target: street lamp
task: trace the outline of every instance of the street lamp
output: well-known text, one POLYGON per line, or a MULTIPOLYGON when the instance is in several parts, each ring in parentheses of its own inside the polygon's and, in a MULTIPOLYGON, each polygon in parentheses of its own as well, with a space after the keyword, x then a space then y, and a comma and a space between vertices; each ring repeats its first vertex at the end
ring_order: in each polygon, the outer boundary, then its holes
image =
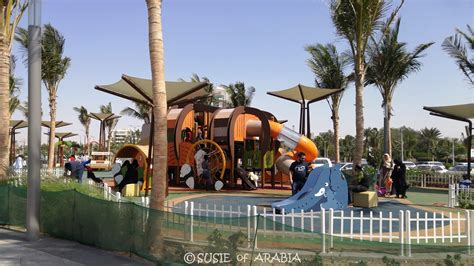
POLYGON ((403 163, 404 160, 404 149, 403 134, 403 128, 400 128, 401 140, 401 159, 403 163))
POLYGON ((28 103, 28 171, 27 194, 27 205, 26 218, 27 238, 31 241, 39 239, 40 196, 40 176, 41 158, 40 154, 41 146, 41 0, 30 0, 28 10, 28 103))

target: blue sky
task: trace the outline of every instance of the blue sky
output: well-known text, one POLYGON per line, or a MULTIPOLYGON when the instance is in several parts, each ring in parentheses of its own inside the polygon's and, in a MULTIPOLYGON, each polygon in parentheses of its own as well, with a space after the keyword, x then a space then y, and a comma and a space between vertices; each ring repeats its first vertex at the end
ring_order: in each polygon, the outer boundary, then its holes
MULTIPOLYGON (((208 77, 216 84, 227 84, 243 80, 247 86, 254 86, 257 90, 252 106, 271 112, 280 119, 289 119, 288 126, 298 125, 299 105, 266 95, 267 91, 285 89, 298 83, 313 85, 313 75, 305 62, 309 55, 303 50, 306 45, 317 43, 335 43, 341 52, 348 47, 345 41, 337 35, 330 19, 327 1, 316 0, 163 0, 163 22, 165 53, 165 79, 172 81, 181 78, 189 78, 193 72, 208 77)), ((128 106, 132 106, 131 102, 94 90, 94 85, 114 83, 124 73, 134 76, 150 78, 146 1, 114 0, 84 1, 62 0, 43 0, 43 23, 50 23, 61 31, 66 39, 65 55, 71 57, 72 63, 66 77, 60 85, 58 96, 58 118, 75 124, 57 131, 71 131, 84 135, 83 129, 71 107, 84 105, 90 112, 98 111, 99 105, 111 102, 116 113, 128 106)), ((440 47, 445 37, 452 35, 456 27, 465 29, 467 24, 474 25, 474 0, 406 0, 400 14, 402 19, 399 40, 407 42, 410 49, 421 43, 435 41, 422 60, 423 66, 420 72, 413 74, 397 88, 393 102, 395 115, 392 120, 392 127, 408 126, 417 129, 425 127, 438 127, 445 136, 460 138, 465 124, 431 116, 421 108, 427 106, 448 105, 474 102, 474 92, 451 58, 440 47)), ((376 88, 368 86, 365 90, 365 127, 383 127, 383 122, 380 94, 376 88)), ((355 134, 354 98, 354 88, 352 84, 344 94, 341 109, 341 135, 355 134)), ((319 133, 332 129, 328 104, 324 101, 311 105, 312 132, 319 133)), ((26 98, 27 75, 23 64, 19 61, 15 74, 24 80, 22 98, 26 98)), ((140 125, 139 121, 124 116, 116 128, 126 128, 140 125)), ((43 89, 43 119, 49 119, 46 94, 43 89)), ((98 138, 98 122, 92 121, 93 138, 98 138)), ((26 130, 22 130, 20 140, 26 137, 26 130)), ((15 114, 13 118, 21 118, 21 114, 15 114)), ((23 25, 28 21, 25 13, 23 25)), ((16 46, 14 53, 21 54, 16 46)))

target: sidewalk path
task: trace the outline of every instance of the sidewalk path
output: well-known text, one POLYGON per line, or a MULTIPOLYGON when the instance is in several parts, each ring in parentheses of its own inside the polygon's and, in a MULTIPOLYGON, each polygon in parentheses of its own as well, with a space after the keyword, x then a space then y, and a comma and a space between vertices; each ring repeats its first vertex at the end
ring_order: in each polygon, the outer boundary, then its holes
POLYGON ((143 262, 109 252, 87 246, 78 243, 44 236, 39 240, 35 242, 27 242, 25 233, 7 230, 0 228, 0 265, 79 265, 151 265, 153 264, 143 262))

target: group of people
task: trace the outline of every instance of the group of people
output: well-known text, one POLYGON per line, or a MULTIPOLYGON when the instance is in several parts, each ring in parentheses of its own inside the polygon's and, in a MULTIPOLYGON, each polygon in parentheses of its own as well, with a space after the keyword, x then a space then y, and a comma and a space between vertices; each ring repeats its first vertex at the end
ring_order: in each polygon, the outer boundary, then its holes
MULTIPOLYGON (((406 191, 409 187, 406 181, 406 167, 404 163, 398 159, 392 160, 389 154, 384 154, 378 171, 376 189, 379 196, 384 196, 388 197, 391 195, 395 194, 397 198, 407 198, 406 191)), ((368 191, 370 186, 368 176, 363 173, 362 165, 354 165, 354 174, 349 185, 349 203, 352 203, 352 193, 356 193, 368 191)))
POLYGON ((406 198, 406 191, 408 187, 406 180, 406 167, 404 163, 398 159, 392 160, 389 154, 383 154, 383 159, 379 169, 378 180, 377 185, 381 195, 384 192, 387 197, 391 195, 395 194, 397 198, 401 196, 402 198, 406 198))

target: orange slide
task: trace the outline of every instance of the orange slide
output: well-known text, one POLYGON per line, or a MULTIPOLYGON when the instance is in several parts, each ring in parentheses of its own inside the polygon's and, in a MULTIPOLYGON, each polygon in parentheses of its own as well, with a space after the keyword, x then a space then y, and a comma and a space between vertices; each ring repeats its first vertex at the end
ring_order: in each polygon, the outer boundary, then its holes
MULTIPOLYGON (((296 158, 296 152, 304 152, 306 155, 306 161, 311 162, 317 158, 319 154, 319 152, 314 142, 305 136, 298 133, 280 124, 269 120, 270 127, 270 131, 272 138, 276 139, 285 145, 289 149, 294 150, 291 152, 289 152, 279 157, 276 162, 277 169, 285 174, 289 174, 289 167, 296 158)), ((251 120, 247 122, 247 132, 257 132, 261 130, 261 122, 256 120, 251 120)))

